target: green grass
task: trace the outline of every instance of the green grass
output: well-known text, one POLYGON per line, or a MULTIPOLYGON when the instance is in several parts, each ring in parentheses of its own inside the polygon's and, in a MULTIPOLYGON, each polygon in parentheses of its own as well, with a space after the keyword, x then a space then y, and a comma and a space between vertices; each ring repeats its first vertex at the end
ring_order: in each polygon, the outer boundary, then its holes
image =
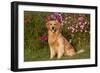
MULTIPOLYGON (((50 14, 51 13, 45 12, 36 12, 26 11, 24 12, 24 16, 25 20, 23 21, 28 20, 29 20, 26 24, 25 22, 24 31, 24 61, 42 61, 51 60, 50 58, 49 60, 49 47, 47 41, 43 41, 39 40, 39 38, 45 35, 46 37, 47 35, 47 31, 44 20, 44 17, 50 14)), ((68 30, 67 32, 66 27, 63 27, 63 31, 62 32, 63 36, 67 38, 68 40, 71 39, 72 39, 72 42, 71 43, 76 50, 84 49, 85 51, 83 53, 79 54, 76 55, 71 57, 67 56, 63 56, 60 60, 65 60, 80 59, 85 59, 90 58, 90 33, 88 32, 80 32, 74 33, 74 34, 73 38, 71 35, 72 35, 68 30)), ((56 57, 52 59, 53 60, 59 60, 56 57)), ((86 16, 89 20, 89 15, 87 15, 86 16)), ((75 15, 78 17, 78 14, 75 15)), ((63 14, 66 15, 68 14, 63 14)))

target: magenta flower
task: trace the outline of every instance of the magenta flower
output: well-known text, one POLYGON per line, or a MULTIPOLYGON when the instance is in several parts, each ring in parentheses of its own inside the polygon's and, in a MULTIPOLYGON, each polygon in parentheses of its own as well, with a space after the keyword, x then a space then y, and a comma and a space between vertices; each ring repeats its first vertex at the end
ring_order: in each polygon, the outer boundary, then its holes
POLYGON ((50 16, 47 16, 47 19, 50 20, 50 16))
POLYGON ((45 19, 46 22, 50 20, 50 16, 46 16, 45 19))
POLYGON ((28 25, 31 21, 32 20, 32 16, 28 16, 28 17, 24 19, 24 25, 28 25))
POLYGON ((47 16, 45 20, 47 21, 52 20, 56 20, 61 23, 61 26, 63 22, 62 19, 62 15, 59 13, 54 13, 52 14, 48 16, 47 16))
POLYGON ((38 39, 42 41, 47 41, 48 39, 48 37, 47 36, 43 36, 38 39))
POLYGON ((79 22, 79 25, 82 25, 82 22, 79 22))
POLYGON ((85 17, 81 16, 77 19, 81 22, 84 22, 84 18, 85 17))
POLYGON ((55 16, 56 20, 58 20, 61 24, 62 22, 62 17, 60 13, 54 13, 53 15, 55 16))
POLYGON ((31 21, 28 17, 27 19, 24 19, 24 25, 28 25, 31 21))

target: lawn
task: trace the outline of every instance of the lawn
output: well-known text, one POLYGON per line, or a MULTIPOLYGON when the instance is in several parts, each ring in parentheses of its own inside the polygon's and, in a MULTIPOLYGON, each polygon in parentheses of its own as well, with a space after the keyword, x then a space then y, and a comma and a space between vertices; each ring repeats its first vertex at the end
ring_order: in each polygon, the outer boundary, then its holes
MULTIPOLYGON (((40 61, 51 60, 50 58, 49 60, 49 48, 47 39, 48 34, 47 33, 47 29, 45 23, 45 17, 53 13, 47 12, 38 12, 28 11, 24 11, 24 61, 40 61)), ((63 17, 63 21, 62 32, 63 36, 66 37, 67 40, 72 44, 75 49, 76 47, 76 50, 84 49, 85 50, 84 52, 71 57, 65 56, 64 56, 59 60, 80 59, 85 59, 90 58, 90 16, 89 14, 85 14, 71 13, 61 13, 62 17, 63 17)), ((57 60, 56 56, 54 59, 51 59, 53 60, 57 60)))

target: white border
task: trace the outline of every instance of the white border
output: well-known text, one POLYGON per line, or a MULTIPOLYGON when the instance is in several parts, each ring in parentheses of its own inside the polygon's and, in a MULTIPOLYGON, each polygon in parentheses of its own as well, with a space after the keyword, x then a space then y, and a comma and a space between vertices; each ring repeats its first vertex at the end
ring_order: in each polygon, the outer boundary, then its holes
POLYGON ((58 66, 62 66, 67 65, 65 66, 78 65, 91 64, 95 64, 95 10, 91 9, 73 8, 66 8, 54 7, 38 6, 31 6, 23 5, 19 5, 18 8, 18 33, 19 31, 18 36, 18 46, 19 44, 18 49, 18 68, 30 68, 43 67, 58 66), (42 61, 28 62, 24 62, 24 13, 25 9, 27 11, 37 11, 52 12, 58 12, 73 13, 84 13, 84 14, 86 13, 91 14, 91 19, 90 32, 91 36, 90 40, 91 38, 90 49, 91 47, 90 54, 91 58, 89 59, 72 60, 62 60, 58 61, 60 60, 54 61, 42 61))

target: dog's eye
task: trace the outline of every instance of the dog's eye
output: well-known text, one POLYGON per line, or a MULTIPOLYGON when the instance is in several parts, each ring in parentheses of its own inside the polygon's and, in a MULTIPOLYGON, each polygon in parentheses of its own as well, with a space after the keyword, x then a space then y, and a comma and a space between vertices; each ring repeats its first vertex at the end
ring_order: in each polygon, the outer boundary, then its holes
POLYGON ((55 23, 54 25, 56 25, 55 23))
POLYGON ((52 25, 51 23, 50 25, 52 25))

